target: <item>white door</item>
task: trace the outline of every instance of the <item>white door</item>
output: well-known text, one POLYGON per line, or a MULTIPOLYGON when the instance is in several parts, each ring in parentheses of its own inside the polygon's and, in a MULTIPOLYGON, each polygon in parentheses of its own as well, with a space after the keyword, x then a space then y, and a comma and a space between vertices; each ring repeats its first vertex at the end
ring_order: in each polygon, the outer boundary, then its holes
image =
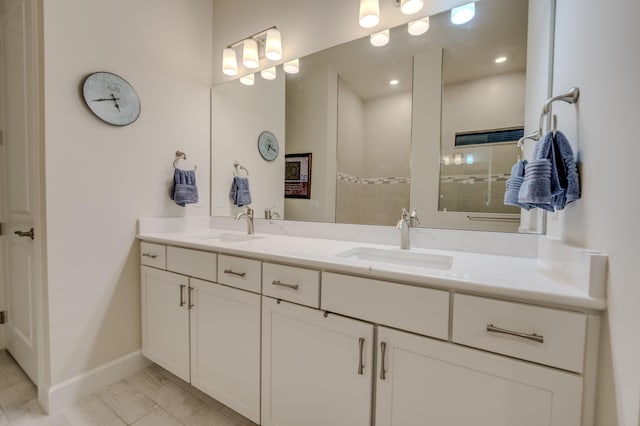
POLYGON ((193 306, 190 312, 191 352, 191 384, 217 400, 255 422, 260 424, 260 393, 261 295, 192 278, 190 282, 193 289, 192 296, 193 306))
POLYGON ((451 426, 580 426, 582 378, 577 375, 499 356, 379 326, 378 337, 378 353, 376 393, 376 426, 446 425, 451 426))
POLYGON ((322 311, 263 297, 262 372, 262 425, 275 426, 371 426, 373 354, 373 325, 332 314, 325 317, 322 311))
POLYGON ((3 25, 2 71, 3 79, 3 121, 2 166, 5 198, 2 265, 5 272, 6 292, 5 308, 7 315, 6 343, 9 351, 33 381, 37 384, 37 296, 40 284, 40 255, 41 240, 39 194, 39 149, 38 91, 36 35, 37 26, 35 0, 16 0, 4 3, 8 8, 3 25))
POLYGON ((189 363, 189 308, 191 304, 188 286, 188 278, 181 275, 144 266, 141 266, 142 351, 143 355, 187 382, 190 376, 189 363))

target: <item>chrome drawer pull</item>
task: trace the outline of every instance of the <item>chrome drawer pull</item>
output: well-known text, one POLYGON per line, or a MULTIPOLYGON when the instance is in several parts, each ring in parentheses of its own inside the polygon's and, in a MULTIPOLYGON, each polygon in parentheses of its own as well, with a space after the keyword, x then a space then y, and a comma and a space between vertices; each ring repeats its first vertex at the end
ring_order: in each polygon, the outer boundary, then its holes
POLYGON ((230 269, 224 269, 223 273, 228 274, 235 275, 241 277, 243 277, 247 274, 244 272, 236 272, 230 269))
POLYGON ((156 254, 147 253, 143 253, 142 256, 144 257, 148 257, 152 259, 154 259, 158 257, 158 255, 156 254))
POLYGON ((380 345, 381 349, 381 363, 380 376, 380 380, 385 380, 386 378, 385 357, 386 347, 386 343, 381 341, 380 345))
POLYGON ((363 375, 364 367, 364 361, 363 356, 365 339, 363 338, 359 338, 359 360, 358 375, 363 375))
POLYGON ((488 324, 486 328, 486 332, 491 332, 505 334, 514 336, 534 341, 538 343, 544 343, 544 337, 535 333, 530 334, 513 331, 497 327, 492 324, 488 324))
POLYGON ((292 284, 282 283, 281 281, 277 280, 273 280, 271 285, 278 286, 286 287, 289 288, 298 290, 299 286, 298 284, 292 284))
POLYGON ((183 307, 185 305, 184 298, 184 288, 187 287, 183 284, 180 284, 180 302, 179 307, 183 307))

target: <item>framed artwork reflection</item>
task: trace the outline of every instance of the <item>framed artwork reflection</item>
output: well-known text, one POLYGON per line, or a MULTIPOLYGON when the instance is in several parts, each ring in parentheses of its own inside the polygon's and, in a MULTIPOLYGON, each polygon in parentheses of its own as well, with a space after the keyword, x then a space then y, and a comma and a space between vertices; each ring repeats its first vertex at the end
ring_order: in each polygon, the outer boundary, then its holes
POLYGON ((311 181, 311 169, 312 153, 306 153, 302 154, 285 154, 285 198, 293 198, 310 199, 311 181))

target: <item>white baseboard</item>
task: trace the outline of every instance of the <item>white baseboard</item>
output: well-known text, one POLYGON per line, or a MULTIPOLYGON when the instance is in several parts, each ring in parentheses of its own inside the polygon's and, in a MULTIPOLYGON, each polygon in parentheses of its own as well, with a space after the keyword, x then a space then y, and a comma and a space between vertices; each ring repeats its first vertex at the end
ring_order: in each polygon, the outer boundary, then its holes
POLYGON ((41 405, 44 410, 51 415, 55 415, 61 412, 67 406, 86 396, 101 390, 111 384, 115 383, 149 365, 151 362, 143 356, 140 349, 108 363, 49 387, 43 386, 39 386, 38 391, 38 398, 41 405))

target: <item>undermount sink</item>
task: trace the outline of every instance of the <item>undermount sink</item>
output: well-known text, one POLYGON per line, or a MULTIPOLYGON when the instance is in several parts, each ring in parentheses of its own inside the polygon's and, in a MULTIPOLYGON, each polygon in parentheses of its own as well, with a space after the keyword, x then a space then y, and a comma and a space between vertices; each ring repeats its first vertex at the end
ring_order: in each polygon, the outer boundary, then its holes
POLYGON ((222 233, 222 234, 204 236, 200 239, 212 241, 229 242, 239 242, 255 240, 264 238, 265 237, 249 234, 222 233))
POLYGON ((357 247, 337 254, 334 256, 352 259, 385 263, 408 266, 435 269, 446 270, 450 269, 453 261, 451 256, 431 254, 406 250, 399 250, 382 249, 366 247, 357 247))

